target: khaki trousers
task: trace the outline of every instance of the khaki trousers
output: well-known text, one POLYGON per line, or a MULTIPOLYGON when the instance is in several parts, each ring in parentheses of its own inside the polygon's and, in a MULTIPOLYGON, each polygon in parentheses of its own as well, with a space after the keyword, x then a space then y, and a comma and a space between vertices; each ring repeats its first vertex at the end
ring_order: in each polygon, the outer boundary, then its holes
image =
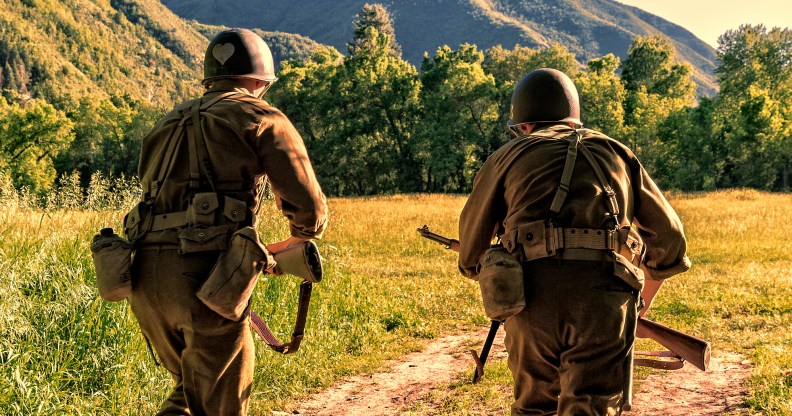
POLYGON ((508 354, 508 363, 515 382, 512 415, 617 415, 621 413, 625 375, 626 358, 634 340, 637 315, 636 306, 636 295, 630 287, 613 275, 613 264, 609 262, 543 259, 523 263, 526 286, 526 309, 505 321, 505 344, 508 354))
POLYGON ((144 247, 136 252, 133 265, 133 290, 129 299, 131 307, 144 335, 148 339, 164 367, 171 373, 176 383, 173 393, 164 402, 156 415, 224 415, 246 415, 252 387, 254 359, 254 347, 247 314, 241 322, 232 322, 209 310, 194 294, 206 278, 218 256, 217 252, 181 255, 174 249, 163 249, 144 247))

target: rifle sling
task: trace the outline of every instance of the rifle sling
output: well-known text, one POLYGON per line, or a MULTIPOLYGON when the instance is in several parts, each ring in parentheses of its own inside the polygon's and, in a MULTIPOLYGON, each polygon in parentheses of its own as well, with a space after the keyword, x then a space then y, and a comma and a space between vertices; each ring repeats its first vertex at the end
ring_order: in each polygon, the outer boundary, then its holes
POLYGON ((303 338, 312 289, 312 283, 308 281, 303 281, 300 286, 299 302, 298 306, 297 317, 293 333, 291 337, 291 341, 287 344, 280 342, 274 335, 264 320, 260 318, 261 317, 251 310, 251 323, 254 330, 265 343, 275 351, 284 354, 290 354, 297 351, 303 338))
POLYGON ((675 370, 683 368, 685 360, 674 353, 670 351, 650 351, 646 352, 635 352, 635 356, 667 358, 665 359, 639 358, 634 358, 634 365, 642 366, 652 368, 666 370, 675 370))

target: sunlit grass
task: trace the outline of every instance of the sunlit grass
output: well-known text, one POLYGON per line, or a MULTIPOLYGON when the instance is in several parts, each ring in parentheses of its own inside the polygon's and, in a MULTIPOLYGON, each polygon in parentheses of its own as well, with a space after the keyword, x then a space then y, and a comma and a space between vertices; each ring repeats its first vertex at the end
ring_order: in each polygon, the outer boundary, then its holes
MULTIPOLYGON (((457 236, 457 219, 465 198, 460 196, 414 195, 329 200, 331 225, 319 246, 325 260, 326 278, 315 286, 304 343, 297 354, 282 357, 259 342, 252 414, 261 415, 290 408, 297 401, 321 390, 348 375, 378 370, 384 361, 418 349, 433 338, 486 324, 475 284, 457 274, 455 254, 419 237, 415 229, 426 223, 439 233, 457 236)), ((135 415, 153 413, 173 386, 165 369, 155 367, 127 303, 108 303, 98 300, 88 246, 91 236, 102 226, 120 227, 122 211, 40 211, 11 204, 0 206, 0 398, 0 414, 18 415, 81 414, 135 415)), ((685 222, 694 268, 665 284, 650 313, 651 318, 711 341, 715 357, 726 351, 744 354, 756 366, 745 388, 751 393, 748 403, 754 410, 777 415, 792 415, 792 324, 792 196, 745 191, 728 191, 712 193, 671 195, 671 201, 685 222)), ((510 408, 511 380, 504 361, 494 361, 480 385, 467 384, 473 366, 461 369, 457 380, 440 388, 409 410, 413 414, 502 414, 510 408)), ((291 333, 297 306, 297 278, 261 278, 252 305, 282 339, 291 333)), ((286 222, 271 202, 265 203, 259 226, 264 241, 277 241, 287 236, 286 222)))

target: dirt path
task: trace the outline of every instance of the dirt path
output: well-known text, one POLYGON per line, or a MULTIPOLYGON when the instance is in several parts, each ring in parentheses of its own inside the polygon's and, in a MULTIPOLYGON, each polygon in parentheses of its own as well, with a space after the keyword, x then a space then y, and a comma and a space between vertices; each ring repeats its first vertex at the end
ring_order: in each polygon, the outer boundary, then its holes
MULTIPOLYGON (((474 345, 477 350, 488 332, 486 327, 479 331, 440 338, 430 343, 423 351, 409 354, 385 365, 390 371, 364 376, 353 377, 316 395, 314 399, 301 403, 291 413, 275 412, 282 415, 294 414, 316 416, 398 415, 403 409, 436 388, 438 384, 453 381, 460 368, 468 368, 472 360, 468 352, 474 345)), ((678 371, 652 374, 641 386, 634 398, 632 416, 705 415, 740 414, 740 403, 746 395, 741 386, 751 366, 736 355, 712 356, 710 372, 703 373, 690 366, 678 371)), ((500 331, 490 354, 495 360, 506 356, 503 345, 503 331, 500 331)))

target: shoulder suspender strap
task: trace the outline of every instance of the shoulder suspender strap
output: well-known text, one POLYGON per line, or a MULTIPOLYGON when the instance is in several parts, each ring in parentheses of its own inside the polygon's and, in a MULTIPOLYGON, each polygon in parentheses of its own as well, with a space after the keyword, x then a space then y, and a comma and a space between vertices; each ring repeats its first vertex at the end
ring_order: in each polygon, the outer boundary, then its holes
POLYGON ((200 187, 200 169, 202 169, 214 193, 216 190, 213 179, 214 174, 200 121, 200 111, 207 109, 219 101, 233 95, 238 94, 237 92, 226 92, 215 97, 203 104, 201 99, 197 99, 193 104, 191 110, 191 114, 193 129, 188 131, 188 135, 193 135, 190 139, 190 188, 196 190, 200 187))
POLYGON ((614 217, 618 216, 619 210, 615 192, 607 180, 599 164, 596 160, 591 152, 582 144, 581 149, 584 156, 593 169, 596 176, 602 187, 606 197, 607 197, 606 202, 609 213, 614 217))
POLYGON ((592 168, 598 181, 603 189, 606 199, 607 210, 618 226, 617 217, 619 213, 619 208, 615 193, 606 178, 599 164, 594 157, 590 150, 586 148, 580 135, 576 130, 574 135, 569 136, 565 139, 570 141, 567 152, 567 155, 560 183, 556 192, 550 208, 551 217, 559 213, 568 194, 577 154, 579 148, 585 158, 592 168))
POLYGON ((170 139, 162 157, 157 178, 152 184, 152 188, 147 196, 151 202, 155 201, 158 195, 165 178, 172 167, 174 157, 176 148, 180 142, 184 128, 185 118, 183 118, 178 125, 170 139))
MULTIPOLYGON (((200 168, 202 168, 213 192, 216 192, 213 179, 214 173, 212 168, 203 134, 202 127, 200 121, 200 115, 201 99, 197 99, 193 104, 191 113, 192 119, 192 137, 190 141, 191 161, 191 169, 190 182, 192 187, 194 174, 192 171, 194 162, 193 161, 196 157, 200 162, 200 168)), ((196 179, 199 184, 200 173, 196 179)))
POLYGON ((550 208, 551 215, 554 216, 559 213, 567 196, 569 191, 569 187, 574 169, 577 155, 577 149, 580 142, 580 136, 576 131, 575 134, 567 138, 570 142, 567 151, 567 155, 560 183, 556 192, 550 208))

